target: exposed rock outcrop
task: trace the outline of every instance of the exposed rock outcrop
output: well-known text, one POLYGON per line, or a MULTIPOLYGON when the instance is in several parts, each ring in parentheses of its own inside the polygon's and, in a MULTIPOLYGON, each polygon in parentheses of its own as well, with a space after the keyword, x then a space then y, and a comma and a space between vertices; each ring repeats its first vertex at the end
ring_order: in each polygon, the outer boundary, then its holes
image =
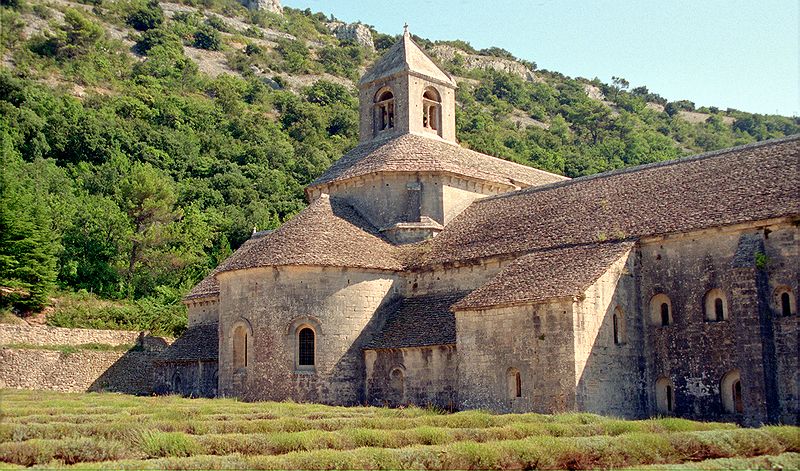
POLYGON ((358 44, 371 50, 374 50, 374 45, 370 29, 365 25, 358 23, 352 23, 332 22, 328 24, 328 26, 333 34, 340 40, 351 40, 358 44))
POLYGON ((454 60, 456 56, 460 56, 463 63, 463 67, 470 70, 479 69, 490 69, 515 75, 529 81, 537 81, 539 80, 531 70, 523 64, 514 60, 500 57, 469 54, 461 50, 451 46, 445 45, 438 45, 431 48, 431 53, 440 60, 445 61, 450 61, 454 60))
POLYGON ((243 0, 244 5, 250 10, 259 11, 265 11, 278 14, 283 14, 283 8, 279 0, 243 0))

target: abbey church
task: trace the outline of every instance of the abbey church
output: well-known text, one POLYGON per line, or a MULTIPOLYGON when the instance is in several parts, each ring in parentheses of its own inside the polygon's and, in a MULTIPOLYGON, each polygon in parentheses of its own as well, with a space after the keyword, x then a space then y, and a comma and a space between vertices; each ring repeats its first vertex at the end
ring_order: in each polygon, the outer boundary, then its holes
POLYGON ((188 294, 189 328, 158 360, 159 390, 197 396, 224 396, 252 400, 293 400, 345 405, 429 405, 451 410, 480 408, 500 412, 541 412, 582 411, 633 418, 661 415, 751 423, 800 422, 800 339, 797 299, 800 277, 800 135, 587 177, 570 179, 465 149, 456 142, 454 79, 436 65, 406 34, 359 80, 360 143, 305 189, 309 206, 274 232, 257 233, 188 294))

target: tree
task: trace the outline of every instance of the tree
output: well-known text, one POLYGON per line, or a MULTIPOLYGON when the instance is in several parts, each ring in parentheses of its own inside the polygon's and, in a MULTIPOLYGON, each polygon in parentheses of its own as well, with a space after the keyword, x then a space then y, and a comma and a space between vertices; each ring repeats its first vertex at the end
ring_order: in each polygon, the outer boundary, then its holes
POLYGON ((120 183, 117 196, 119 206, 126 212, 133 230, 131 247, 127 259, 127 267, 123 270, 128 287, 128 295, 132 296, 134 292, 132 282, 137 269, 148 249, 162 245, 166 243, 165 225, 180 218, 181 211, 175 209, 176 200, 173 189, 174 182, 149 164, 134 163, 129 173, 120 183))
POLYGON ((55 254, 57 246, 55 239, 49 230, 47 215, 47 209, 38 198, 30 180, 26 178, 26 165, 12 147, 6 125, 1 125, 0 130, 0 287, 4 287, 4 293, 0 295, 0 303, 13 305, 26 309, 38 309, 44 306, 54 285, 56 274, 56 259, 55 254))
POLYGON ((165 18, 164 13, 156 0, 150 0, 146 2, 141 2, 136 5, 134 10, 129 14, 126 20, 127 24, 140 31, 146 31, 158 27, 163 23, 165 18))

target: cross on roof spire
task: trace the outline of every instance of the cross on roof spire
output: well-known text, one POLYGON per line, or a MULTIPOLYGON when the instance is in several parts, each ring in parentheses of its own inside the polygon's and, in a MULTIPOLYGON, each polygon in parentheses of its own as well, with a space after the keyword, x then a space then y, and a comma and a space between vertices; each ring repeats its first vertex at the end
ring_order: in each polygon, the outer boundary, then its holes
POLYGON ((404 29, 403 34, 405 35, 409 34, 408 28, 408 24, 409 23, 405 22, 403 27, 404 29))

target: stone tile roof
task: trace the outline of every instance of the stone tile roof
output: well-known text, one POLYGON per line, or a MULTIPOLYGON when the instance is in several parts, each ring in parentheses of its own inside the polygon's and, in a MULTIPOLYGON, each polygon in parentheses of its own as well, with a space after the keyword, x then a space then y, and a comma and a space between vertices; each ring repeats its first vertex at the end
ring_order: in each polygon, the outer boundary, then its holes
POLYGON ((219 284, 216 275, 220 270, 224 263, 233 262, 238 258, 242 256, 257 239, 268 235, 273 231, 262 231, 254 234, 252 238, 246 241, 220 265, 209 273, 207 276, 191 289, 189 293, 183 298, 185 301, 202 298, 215 297, 219 294, 219 284))
POLYGON ((566 180, 568 178, 480 153, 438 139, 411 134, 405 134, 391 139, 365 142, 352 149, 331 166, 325 173, 311 183, 309 187, 340 181, 377 172, 447 172, 485 181, 521 186, 536 186, 566 180))
POLYGON ((377 230, 359 215, 351 206, 340 199, 323 194, 302 211, 268 236, 257 239, 250 244, 238 256, 229 258, 217 269, 217 273, 255 267, 297 265, 348 267, 389 270, 401 270, 403 266, 400 257, 400 249, 394 246, 381 236, 377 230))
POLYGON ((416 347, 434 345, 448 345, 456 343, 455 317, 449 308, 465 296, 467 292, 434 294, 400 299, 386 306, 383 310, 387 318, 384 327, 364 348, 369 349, 379 349, 416 347))
POLYGON ((484 257, 518 254, 568 245, 636 238, 701 229, 800 214, 800 135, 788 137, 656 164, 652 164, 509 193, 476 201, 456 218, 435 238, 420 246, 412 266, 469 262, 484 257))
POLYGON ((156 362, 200 361, 218 361, 218 323, 204 324, 189 327, 187 330, 156 358, 156 362))
POLYGON ((411 39, 410 35, 406 32, 399 41, 394 44, 381 58, 377 60, 369 71, 360 79, 359 84, 366 84, 382 78, 389 77, 397 73, 407 71, 415 72, 446 84, 456 87, 456 82, 450 75, 438 67, 430 57, 411 39))
POLYGON ((611 264, 627 254, 636 243, 630 241, 616 242, 564 247, 531 253, 517 259, 508 265, 499 273, 485 284, 471 293, 453 306, 453 310, 472 310, 490 307, 540 303, 552 299, 573 297, 581 294, 605 272, 611 264))

